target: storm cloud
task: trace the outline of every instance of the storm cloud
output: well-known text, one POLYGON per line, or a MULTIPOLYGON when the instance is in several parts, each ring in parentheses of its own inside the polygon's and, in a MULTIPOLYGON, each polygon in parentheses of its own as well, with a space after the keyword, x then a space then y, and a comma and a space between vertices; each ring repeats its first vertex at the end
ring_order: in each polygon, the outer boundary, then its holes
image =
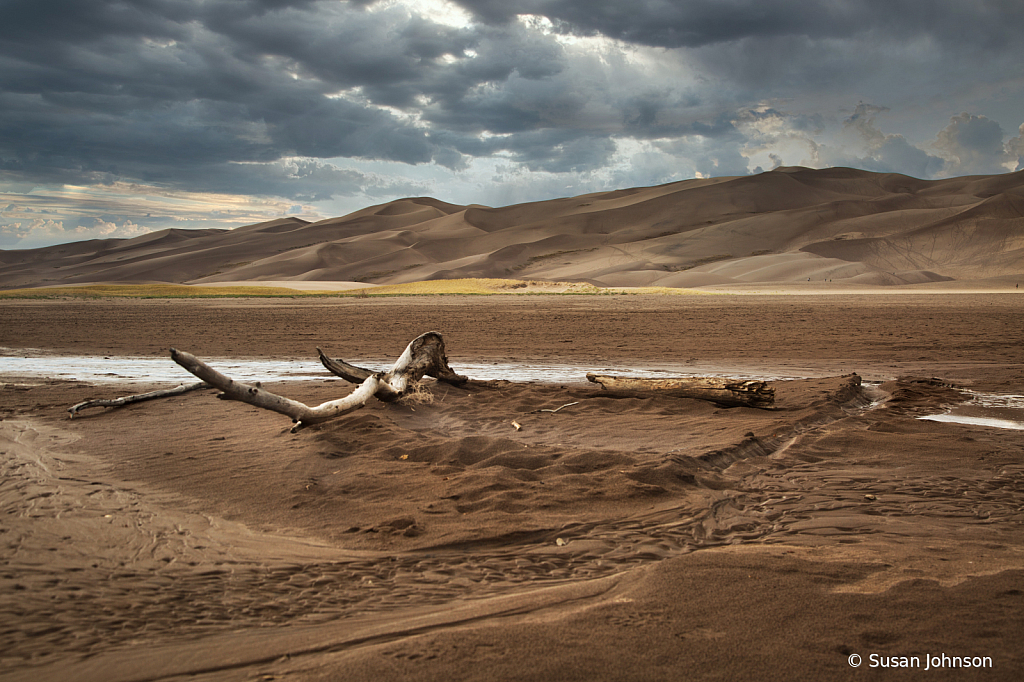
POLYGON ((195 226, 230 226, 287 212, 327 217, 416 192, 458 203, 505 203, 701 176, 745 174, 784 165, 847 165, 924 177, 1013 171, 1021 165, 1022 85, 1024 6, 1010 1, 843 0, 810 4, 793 0, 636 0, 628 3, 605 0, 389 0, 384 1, 292 0, 53 0, 8 0, 0 9, 0 184, 8 208, 0 214, 0 249, 81 238, 82 229, 144 231, 173 223, 172 206, 151 203, 146 196, 179 192, 195 226), (40 196, 65 196, 66 187, 86 188, 95 201, 111 197, 106 214, 65 201, 39 206, 40 196), (217 211, 197 196, 237 197, 217 211), (126 194, 114 188, 131 185, 150 189, 126 194))

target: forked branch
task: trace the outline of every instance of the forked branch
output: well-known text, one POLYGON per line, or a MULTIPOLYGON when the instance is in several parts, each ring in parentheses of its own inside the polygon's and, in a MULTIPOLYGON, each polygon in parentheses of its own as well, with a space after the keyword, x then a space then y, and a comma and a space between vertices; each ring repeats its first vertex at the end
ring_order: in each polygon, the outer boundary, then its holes
MULTIPOLYGON (((413 383, 426 375, 451 384, 463 384, 469 379, 454 372, 448 364, 443 337, 437 332, 428 332, 413 340, 392 369, 385 375, 388 385, 400 395, 405 390, 401 388, 400 374, 408 377, 408 383, 413 383)), ((374 374, 372 370, 361 368, 337 359, 333 359, 326 355, 323 350, 317 347, 319 358, 324 367, 336 375, 352 383, 361 383, 374 374)), ((377 395, 380 400, 388 400, 387 395, 377 395)))
POLYGON ((463 383, 469 379, 452 371, 445 356, 443 339, 438 332, 428 332, 412 340, 390 371, 377 373, 330 359, 319 349, 321 360, 328 369, 348 380, 359 384, 358 388, 346 397, 324 403, 315 407, 275 394, 258 386, 236 381, 214 369, 191 354, 171 348, 171 356, 174 361, 198 378, 223 392, 222 398, 240 401, 289 416, 295 423, 293 432, 307 425, 326 421, 359 409, 372 397, 388 402, 395 400, 410 390, 425 374, 452 383, 463 383))

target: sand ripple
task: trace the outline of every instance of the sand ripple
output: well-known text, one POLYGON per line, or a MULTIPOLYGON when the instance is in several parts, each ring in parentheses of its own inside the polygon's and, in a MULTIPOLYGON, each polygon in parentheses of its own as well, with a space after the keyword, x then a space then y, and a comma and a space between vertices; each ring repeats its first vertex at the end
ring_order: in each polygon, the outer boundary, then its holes
MULTIPOLYGON (((116 416, 76 421, 78 432, 36 419, 7 419, 0 429, 0 508, 4 514, 0 614, 3 667, 28 671, 55 661, 162 641, 179 641, 248 629, 318 624, 512 594, 526 587, 566 584, 623 574, 631 568, 706 548, 748 544, 849 545, 867 541, 899 544, 914 536, 948 537, 963 532, 994 535, 1024 522, 1024 464, 994 456, 991 467, 942 472, 931 463, 943 458, 929 429, 914 417, 958 394, 935 381, 908 380, 888 387, 881 402, 850 378, 804 381, 780 390, 780 411, 722 410, 695 402, 679 413, 663 400, 618 398, 590 391, 574 414, 536 414, 536 406, 566 403, 565 388, 491 383, 468 389, 452 405, 388 408, 356 416, 342 428, 326 428, 290 442, 321 447, 318 467, 349 467, 347 480, 332 488, 325 473, 261 470, 257 461, 247 474, 254 486, 269 475, 268 488, 295 511, 283 517, 297 528, 287 534, 255 529, 261 517, 246 519, 229 500, 210 505, 214 493, 199 484, 207 475, 170 430, 160 434, 163 455, 143 447, 136 461, 99 461, 79 439, 109 432, 116 416), (357 476, 352 444, 369 451, 393 497, 374 506, 372 488, 351 489, 361 500, 336 521, 357 476), (651 447, 633 449, 638 436, 606 423, 615 415, 629 419, 658 415, 662 425, 642 439, 651 447), (726 430, 687 446, 672 430, 710 423, 726 430), (517 404, 524 426, 520 442, 493 410, 517 404), (163 484, 119 482, 114 470, 145 480, 157 459, 163 484), (892 434, 918 435, 916 445, 892 434), (314 514, 302 516, 303 506, 315 503, 314 514), (203 506, 181 496, 187 489, 203 506), (374 454, 372 442, 387 443, 374 454)), ((220 446, 238 468, 238 453, 228 445, 199 444, 213 462, 220 446)), ((160 420, 166 406, 136 413, 160 420)), ((905 576, 875 579, 874 589, 905 576)))

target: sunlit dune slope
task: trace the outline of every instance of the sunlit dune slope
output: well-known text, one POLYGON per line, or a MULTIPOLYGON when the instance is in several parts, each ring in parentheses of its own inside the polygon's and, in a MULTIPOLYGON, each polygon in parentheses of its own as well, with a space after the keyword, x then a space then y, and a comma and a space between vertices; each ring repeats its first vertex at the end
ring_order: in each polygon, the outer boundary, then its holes
POLYGON ((893 285, 1024 276, 1024 172, 929 181, 844 168, 825 169, 781 168, 761 175, 691 180, 662 186, 628 189, 498 208, 455 205, 429 198, 407 198, 314 223, 289 217, 231 230, 167 230, 128 240, 99 240, 24 251, 0 251, 0 286, 7 288, 92 282, 168 282, 202 284, 245 281, 346 281, 387 284, 439 279, 482 278, 582 281, 604 286, 655 286, 688 287, 729 284, 835 281, 868 285, 893 285))

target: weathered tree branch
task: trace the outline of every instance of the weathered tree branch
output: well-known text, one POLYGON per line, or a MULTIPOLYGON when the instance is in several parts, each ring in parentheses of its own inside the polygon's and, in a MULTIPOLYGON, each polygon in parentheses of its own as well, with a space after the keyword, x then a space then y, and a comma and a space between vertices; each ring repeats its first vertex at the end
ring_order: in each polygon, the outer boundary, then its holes
POLYGON ((361 383, 375 372, 351 365, 341 360, 333 359, 326 355, 320 347, 316 348, 320 361, 327 370, 351 383, 361 383))
POLYGON ((69 417, 73 418, 81 410, 97 407, 120 407, 128 404, 146 401, 154 399, 179 395, 189 392, 206 388, 213 388, 210 384, 203 382, 189 384, 183 384, 176 387, 154 391, 146 393, 121 397, 114 399, 98 399, 84 401, 68 408, 69 417))
MULTIPOLYGON (((363 407, 371 396, 388 403, 401 397, 426 374, 453 383, 463 383, 469 379, 452 371, 445 356, 443 339, 438 332, 428 332, 411 341, 390 371, 383 373, 370 373, 361 379, 359 387, 348 396, 313 407, 267 391, 258 386, 235 381, 188 353, 171 348, 171 358, 186 370, 223 392, 222 398, 240 401, 290 416, 295 424, 293 433, 306 425, 327 421, 363 407)), ((331 360, 320 351, 321 360, 330 369, 327 361, 340 367, 343 374, 338 375, 350 381, 358 381, 366 370, 331 360)))
POLYGON ((366 380, 352 393, 344 398, 327 402, 315 407, 269 392, 258 386, 235 381, 211 367, 191 354, 171 348, 171 358, 188 371, 223 392, 223 399, 237 400, 291 417, 295 425, 292 430, 294 432, 309 424, 321 422, 346 414, 362 407, 377 390, 380 382, 378 375, 373 375, 366 380))
POLYGON ((649 391, 657 391, 669 395, 710 401, 725 406, 743 406, 767 409, 774 405, 774 389, 764 381, 752 380, 744 381, 710 377, 653 379, 596 375, 588 372, 587 379, 592 382, 599 383, 605 390, 626 392, 649 391))

